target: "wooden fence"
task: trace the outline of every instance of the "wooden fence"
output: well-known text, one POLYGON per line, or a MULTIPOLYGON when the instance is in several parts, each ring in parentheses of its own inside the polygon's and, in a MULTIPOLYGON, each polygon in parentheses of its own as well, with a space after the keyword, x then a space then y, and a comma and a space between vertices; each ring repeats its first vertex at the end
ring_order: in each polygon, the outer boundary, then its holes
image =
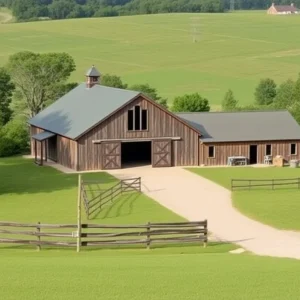
POLYGON ((110 188, 106 190, 101 190, 100 188, 99 181, 91 181, 93 180, 85 181, 81 181, 80 186, 81 195, 83 202, 86 214, 89 220, 93 215, 98 213, 104 205, 108 203, 112 203, 115 198, 122 194, 126 192, 130 192, 134 191, 141 192, 141 177, 137 177, 139 178, 135 178, 125 179, 120 181, 116 184, 110 188))
POLYGON ((287 178, 285 179, 231 179, 231 190, 240 189, 246 189, 250 190, 254 188, 269 188, 273 190, 277 187, 288 188, 294 187, 295 188, 300 189, 300 178, 287 178))
POLYGON ((35 245, 39 251, 44 246, 69 247, 86 247, 90 246, 97 247, 121 245, 125 246, 136 245, 143 245, 149 249, 153 244, 161 244, 165 245, 172 244, 200 243, 206 246, 208 239, 207 219, 206 221, 192 222, 160 223, 149 223, 141 225, 114 225, 92 224, 81 224, 81 228, 78 228, 76 224, 29 224, 10 222, 0 222, 0 244, 8 244, 35 245))

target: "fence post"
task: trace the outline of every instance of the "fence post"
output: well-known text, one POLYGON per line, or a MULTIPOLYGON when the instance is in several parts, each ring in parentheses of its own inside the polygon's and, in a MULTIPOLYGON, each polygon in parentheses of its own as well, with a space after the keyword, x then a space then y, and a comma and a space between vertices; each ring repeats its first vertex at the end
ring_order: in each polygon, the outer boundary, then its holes
POLYGON ((77 208, 77 252, 80 252, 81 240, 81 189, 81 174, 79 174, 78 177, 78 191, 77 208))
POLYGON ((37 232, 37 241, 38 239, 37 247, 37 251, 40 251, 41 249, 40 240, 41 242, 41 236, 39 235, 41 230, 39 224, 40 226, 40 222, 38 222, 37 225, 36 230, 37 228, 36 234, 37 232))
POLYGON ((151 239, 150 232, 151 228, 151 224, 152 223, 148 222, 147 231, 147 249, 149 250, 150 249, 151 239))
POLYGON ((207 226, 207 220, 205 220, 204 229, 205 229, 204 238, 205 236, 203 247, 206 248, 208 239, 207 235, 208 237, 207 226))

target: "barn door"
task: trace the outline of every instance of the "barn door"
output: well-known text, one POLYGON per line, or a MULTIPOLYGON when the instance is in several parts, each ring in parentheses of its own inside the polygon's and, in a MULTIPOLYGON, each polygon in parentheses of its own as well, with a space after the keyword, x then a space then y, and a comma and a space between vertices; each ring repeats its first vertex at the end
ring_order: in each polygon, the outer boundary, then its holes
POLYGON ((172 141, 170 140, 161 140, 159 141, 153 141, 152 144, 152 166, 155 167, 170 167, 172 164, 172 141))
POLYGON ((102 146, 102 169, 117 169, 121 168, 121 143, 119 142, 115 142, 111 143, 103 143, 102 146))

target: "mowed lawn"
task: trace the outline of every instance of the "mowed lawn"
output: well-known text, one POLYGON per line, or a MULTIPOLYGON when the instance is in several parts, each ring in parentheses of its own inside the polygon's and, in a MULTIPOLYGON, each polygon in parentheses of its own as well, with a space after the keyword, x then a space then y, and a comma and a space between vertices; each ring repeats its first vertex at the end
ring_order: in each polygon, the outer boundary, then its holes
POLYGON ((265 11, 216 14, 174 14, 83 19, 79 19, 11 24, 1 24, 0 29, 1 50, 0 65, 5 64, 10 54, 26 50, 40 52, 65 51, 75 58, 77 69, 70 80, 82 82, 87 69, 94 63, 102 73, 111 73, 120 75, 128 84, 147 83, 157 88, 160 94, 171 101, 176 96, 186 93, 199 92, 208 98, 214 109, 218 109, 225 92, 231 87, 241 104, 252 103, 255 88, 260 78, 272 77, 279 83, 290 77, 295 78, 299 74, 300 56, 300 42, 297 38, 300 24, 300 18, 296 16, 283 16, 279 17, 267 15, 265 11), (193 34, 195 30, 198 42, 193 43, 193 34))
POLYGON ((268 300, 299 299, 299 276, 300 262, 295 260, 260 257, 249 255, 215 254, 163 254, 152 255, 145 252, 141 255, 95 251, 91 252, 74 253, 52 252, 27 253, 7 252, 3 255, 0 249, 1 279, 0 299, 11 300, 21 299, 26 300, 38 299, 49 300, 55 299, 62 300, 102 299, 113 300, 158 300, 167 300, 180 299, 197 300, 201 299, 212 300, 221 299, 242 300, 268 300))
MULTIPOLYGON (((244 214, 263 223, 267 224, 280 229, 296 230, 300 230, 300 221, 299 217, 300 205, 300 190, 296 186, 276 186, 274 190, 270 187, 258 188, 254 188, 250 191, 246 189, 232 192, 232 197, 233 205, 244 214)), ((287 167, 281 168, 272 167, 268 168, 240 167, 225 167, 221 168, 192 168, 188 170, 215 182, 229 189, 231 188, 231 179, 257 179, 296 178, 300 177, 300 170, 287 167)))

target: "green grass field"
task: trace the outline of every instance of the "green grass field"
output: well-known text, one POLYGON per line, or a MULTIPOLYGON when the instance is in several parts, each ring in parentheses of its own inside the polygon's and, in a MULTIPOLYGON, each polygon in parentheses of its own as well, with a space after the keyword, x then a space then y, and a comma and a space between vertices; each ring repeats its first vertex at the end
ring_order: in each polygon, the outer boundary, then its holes
MULTIPOLYGON (((284 186, 282 187, 275 187, 275 191, 269 187, 250 190, 240 190, 232 192, 232 197, 233 205, 244 214, 263 223, 267 224, 280 229, 296 230, 300 230, 300 222, 299 217, 300 203, 299 199, 300 193, 296 186, 284 186)), ((287 167, 281 168, 272 167, 268 168, 236 167, 231 168, 194 168, 189 170, 193 172, 217 183, 229 189, 231 185, 231 179, 255 179, 290 178, 296 178, 300 177, 300 173, 299 169, 292 169, 287 167)))
MULTIPOLYGON (((72 249, 43 249, 38 252, 32 247, 0 247, 0 254, 0 299, 11 300, 19 299, 28 300, 37 298, 45 300, 57 299, 72 300, 90 299, 133 300, 137 299, 154 300, 159 299, 164 300, 183 299, 196 300, 200 299, 267 300, 297 299, 299 281, 298 277, 300 262, 294 260, 259 257, 247 253, 236 255, 227 253, 237 246, 228 244, 209 243, 206 249, 200 246, 180 247, 161 247, 149 250, 145 249, 91 249, 77 253, 72 249)), ((17 157, 13 158, 0 159, 0 220, 31 222, 41 221, 50 223, 61 222, 75 222, 76 216, 77 175, 66 175, 48 167, 37 167, 32 161, 17 157)), ((90 222, 105 223, 143 223, 148 220, 163 221, 170 220, 179 221, 183 219, 172 213, 144 195, 138 197, 120 198, 115 204, 107 206, 98 217, 90 222)), ((105 173, 95 173, 93 174, 83 174, 84 178, 100 179, 104 181, 103 188, 113 185, 117 180, 105 173)))
POLYGON ((4 65, 10 55, 18 51, 27 50, 40 52, 63 51, 70 53, 76 59, 77 69, 70 80, 83 81, 85 71, 94 63, 101 72, 119 74, 127 83, 148 83, 156 87, 161 95, 167 97, 171 100, 176 96, 186 93, 199 92, 208 98, 215 109, 219 107, 221 101, 228 88, 232 89, 241 104, 252 103, 254 90, 260 78, 272 77, 279 83, 290 77, 295 78, 300 70, 300 42, 297 38, 300 22, 300 16, 270 16, 264 12, 245 12, 222 14, 174 14, 120 17, 116 18, 81 19, 13 24, 4 24, 0 26, 0 36, 1 44, 0 65, 4 65), (197 29, 198 42, 193 44, 192 31, 194 25, 197 29))

